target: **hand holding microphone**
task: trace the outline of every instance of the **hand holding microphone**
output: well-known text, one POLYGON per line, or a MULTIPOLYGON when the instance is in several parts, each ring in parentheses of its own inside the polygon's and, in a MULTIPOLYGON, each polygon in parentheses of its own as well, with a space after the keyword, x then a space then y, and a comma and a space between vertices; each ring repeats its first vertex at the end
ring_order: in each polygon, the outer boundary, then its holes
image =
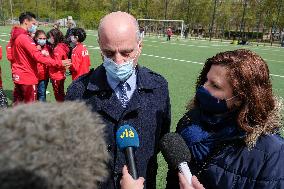
POLYGON ((142 177, 140 177, 136 180, 134 180, 130 174, 128 172, 127 166, 124 166, 122 172, 123 175, 121 180, 120 181, 121 189, 143 189, 144 187, 144 183, 145 179, 142 177))
POLYGON ((129 125, 122 125, 118 130, 116 134, 116 140, 119 150, 123 151, 125 154, 126 159, 127 163, 127 166, 131 176, 136 180, 138 179, 137 171, 136 167, 134 154, 134 150, 139 147, 139 140, 138 135, 135 129, 129 125))
POLYGON ((166 161, 171 168, 174 169, 178 168, 181 173, 185 176, 185 178, 190 185, 192 184, 192 175, 189 168, 186 162, 190 162, 191 156, 190 152, 185 142, 179 134, 175 133, 168 133, 163 136, 163 137, 160 142, 160 145, 161 151, 166 161))
POLYGON ((179 172, 178 175, 179 179, 179 183, 180 189, 206 189, 203 186, 198 180, 196 176, 192 176, 192 184, 190 185, 183 174, 179 172))
POLYGON ((180 189, 204 189, 203 185, 199 182, 197 178, 191 174, 190 170, 186 162, 190 162, 191 156, 191 154, 185 142, 181 136, 179 134, 175 133, 168 133, 163 136, 163 137, 160 142, 160 145, 161 151, 164 157, 170 168, 174 169, 178 168, 180 172, 179 171, 178 177, 179 175, 179 181, 180 189))
POLYGON ((118 130, 116 134, 116 140, 119 150, 123 151, 125 154, 126 159, 127 163, 127 168, 125 165, 123 168, 122 173, 123 175, 121 181, 120 180, 121 189, 143 189, 144 187, 144 178, 140 177, 138 178, 135 161, 134 150, 139 147, 139 140, 138 135, 135 129, 129 125, 122 125, 118 130), (130 175, 128 172, 129 169, 130 175))
POLYGON ((161 151, 164 157, 170 168, 174 169, 178 168, 180 172, 179 173, 179 181, 180 189, 204 189, 203 185, 199 182, 197 178, 191 174, 190 170, 186 162, 190 162, 191 156, 191 154, 185 142, 181 136, 179 134, 175 133, 166 133, 162 139, 161 138, 160 145, 161 151))

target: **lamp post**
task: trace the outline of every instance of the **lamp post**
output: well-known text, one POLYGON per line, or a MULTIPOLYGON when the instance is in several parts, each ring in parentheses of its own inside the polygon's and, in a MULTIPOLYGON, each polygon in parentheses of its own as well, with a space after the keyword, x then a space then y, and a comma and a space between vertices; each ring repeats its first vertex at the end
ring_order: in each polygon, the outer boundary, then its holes
POLYGON ((12 23, 14 19, 13 14, 13 9, 12 0, 10 0, 10 8, 12 20, 12 23))
POLYGON ((164 19, 167 20, 167 16, 168 6, 168 2, 169 4, 168 0, 165 0, 165 10, 164 19))
POLYGON ((215 0, 214 3, 213 15, 212 16, 211 25, 209 33, 209 40, 211 41, 213 29, 214 24, 215 20, 216 9, 217 5, 217 0, 215 0))
POLYGON ((243 36, 245 27, 245 21, 244 20, 246 12, 247 4, 247 0, 244 0, 243 14, 242 17, 240 29, 241 37, 243 40, 243 36))

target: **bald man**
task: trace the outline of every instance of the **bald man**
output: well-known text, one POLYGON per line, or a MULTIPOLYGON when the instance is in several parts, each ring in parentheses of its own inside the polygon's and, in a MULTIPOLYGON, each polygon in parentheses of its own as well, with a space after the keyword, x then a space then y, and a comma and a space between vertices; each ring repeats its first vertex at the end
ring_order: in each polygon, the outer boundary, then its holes
POLYGON ((135 152, 136 164, 138 176, 145 178, 144 186, 148 189, 156 188, 157 159, 158 147, 158 142, 161 137, 170 130, 170 102, 167 81, 160 75, 138 64, 138 60, 142 49, 142 42, 140 38, 138 23, 134 17, 124 12, 114 12, 105 16, 100 22, 98 32, 98 42, 100 47, 103 62, 100 66, 74 81, 69 87, 67 91, 66 100, 82 100, 91 106, 93 111, 97 111, 101 115, 107 125, 106 130, 107 136, 108 150, 112 156, 112 160, 109 165, 110 178, 105 182, 101 184, 102 188, 111 189, 120 188, 119 182, 121 178, 123 166, 126 164, 125 156, 117 147, 115 140, 115 135, 117 130, 121 125, 128 124, 135 128, 138 132, 140 144, 139 148, 135 152))

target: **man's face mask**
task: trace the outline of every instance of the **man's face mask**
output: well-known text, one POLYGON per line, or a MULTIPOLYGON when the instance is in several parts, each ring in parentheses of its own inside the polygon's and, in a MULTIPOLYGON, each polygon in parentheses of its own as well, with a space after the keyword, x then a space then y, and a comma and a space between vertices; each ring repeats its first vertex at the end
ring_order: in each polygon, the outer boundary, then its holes
POLYGON ((234 96, 228 99, 219 99, 211 95, 207 89, 202 86, 201 86, 197 89, 196 94, 196 98, 199 103, 201 109, 209 113, 216 114, 220 114, 228 112, 229 110, 226 102, 236 97, 234 96))
POLYGON ((33 34, 34 33, 36 32, 37 28, 38 27, 34 24, 32 24, 31 27, 28 28, 28 32, 33 34))
POLYGON ((121 64, 118 64, 110 58, 109 58, 104 55, 103 54, 104 61, 103 65, 105 68, 108 75, 115 79, 119 81, 126 81, 132 74, 134 70, 134 61, 138 54, 138 50, 136 54, 134 57, 134 58, 128 60, 121 64))

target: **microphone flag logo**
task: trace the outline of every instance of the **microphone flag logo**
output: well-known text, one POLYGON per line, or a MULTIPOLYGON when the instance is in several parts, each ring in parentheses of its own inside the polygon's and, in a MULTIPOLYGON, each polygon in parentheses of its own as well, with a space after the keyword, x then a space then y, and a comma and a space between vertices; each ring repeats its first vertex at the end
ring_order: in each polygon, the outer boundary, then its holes
POLYGON ((135 147, 135 148, 139 147, 139 140, 137 132, 133 127, 127 124, 125 125, 120 126, 116 134, 116 138, 117 144, 119 149, 124 149, 128 147, 135 147))

